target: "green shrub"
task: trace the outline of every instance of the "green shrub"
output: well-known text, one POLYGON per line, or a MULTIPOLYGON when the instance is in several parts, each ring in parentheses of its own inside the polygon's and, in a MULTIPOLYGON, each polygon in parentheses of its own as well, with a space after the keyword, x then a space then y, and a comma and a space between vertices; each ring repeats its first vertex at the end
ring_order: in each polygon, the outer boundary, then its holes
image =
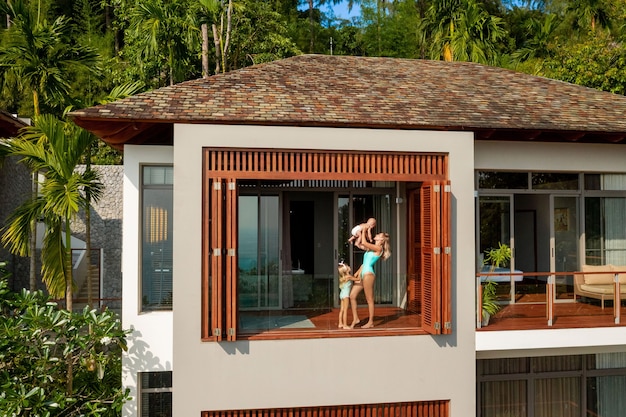
POLYGON ((121 415, 121 407, 128 398, 128 392, 121 389, 121 359, 122 349, 126 349, 125 337, 128 332, 123 330, 115 313, 107 310, 101 312, 86 308, 81 312, 72 313, 60 308, 41 292, 31 292, 24 290, 20 293, 9 292, 5 277, 0 279, 0 390, 0 409, 5 416, 94 416, 111 417, 121 415))

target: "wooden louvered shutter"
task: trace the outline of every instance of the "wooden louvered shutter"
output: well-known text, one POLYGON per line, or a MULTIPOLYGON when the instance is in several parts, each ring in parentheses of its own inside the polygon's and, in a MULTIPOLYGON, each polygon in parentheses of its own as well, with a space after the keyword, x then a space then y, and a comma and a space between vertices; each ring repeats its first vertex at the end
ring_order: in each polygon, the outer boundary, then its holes
POLYGON ((224 246, 223 226, 224 210, 224 183, 221 178, 214 178, 210 181, 211 195, 211 207, 210 212, 211 224, 210 229, 211 265, 210 278, 212 291, 211 292, 211 331, 213 338, 218 341, 222 341, 222 316, 223 306, 222 302, 223 298, 223 279, 222 281, 224 266, 223 258, 224 246))
POLYGON ((408 245, 407 251, 408 255, 407 276, 407 309, 409 312, 419 314, 421 310, 421 283, 420 279, 421 259, 420 219, 420 204, 419 200, 420 194, 419 189, 414 189, 407 192, 408 210, 408 217, 407 221, 408 231, 407 235, 408 245))
POLYGON ((238 305, 237 301, 238 257, 238 238, 238 215, 237 204, 238 200, 237 183, 235 179, 229 179, 226 184, 225 197, 226 204, 225 223, 225 243, 226 247, 225 260, 226 304, 226 327, 228 330, 227 340, 232 341, 236 340, 237 332, 237 315, 238 305))
POLYGON ((432 334, 441 334, 441 256, 440 225, 441 185, 437 182, 423 183, 420 192, 421 209, 420 213, 421 265, 422 321, 422 328, 432 334))
POLYGON ((442 182, 441 203, 441 244, 442 248, 441 263, 441 298, 443 333, 448 334, 452 333, 452 303, 451 299, 452 287, 451 270, 452 266, 451 227, 451 186, 449 181, 442 182))

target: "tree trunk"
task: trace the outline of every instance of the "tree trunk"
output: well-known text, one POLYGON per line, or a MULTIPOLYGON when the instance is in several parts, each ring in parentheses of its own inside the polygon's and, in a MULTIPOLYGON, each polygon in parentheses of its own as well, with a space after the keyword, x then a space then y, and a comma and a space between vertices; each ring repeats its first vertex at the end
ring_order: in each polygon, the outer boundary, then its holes
POLYGON ((65 292, 66 298, 66 309, 70 312, 72 312, 73 306, 73 292, 72 288, 73 284, 73 276, 72 271, 73 269, 72 260, 71 237, 70 220, 69 218, 65 220, 65 280, 66 288, 65 292))
MULTIPOLYGON (((37 290, 36 269, 36 252, 37 230, 37 220, 33 220, 31 224, 31 229, 29 245, 30 254, 29 265, 29 290, 33 292, 37 290)), ((32 173, 31 183, 32 189, 31 191, 33 200, 37 198, 38 190, 38 172, 36 171, 32 173)))
POLYGON ((229 0, 228 4, 227 13, 227 19, 226 38, 224 44, 223 53, 223 57, 222 66, 223 72, 227 72, 227 59, 230 40, 230 36, 232 28, 231 22, 232 20, 232 0, 229 0))
POLYGON ((221 42, 218 34, 216 25, 212 23, 212 27, 214 42, 216 61, 215 73, 218 74, 220 73, 221 48, 220 47, 221 42))
MULTIPOLYGON (((88 190, 86 193, 85 225, 86 241, 86 252, 88 265, 87 270, 88 277, 87 278, 87 288, 88 296, 87 303, 91 309, 93 305, 92 270, 93 269, 92 262, 91 239, 91 217, 90 213, 91 203, 91 197, 88 190)), ((89 146, 86 164, 86 172, 91 172, 91 164, 90 160, 91 156, 91 146, 89 146)))
POLYGON ((309 22, 310 36, 309 53, 313 53, 314 51, 314 24, 313 13, 314 7, 313 0, 308 0, 309 10, 309 22))
POLYGON ((203 78, 209 78, 209 64, 208 51, 209 47, 208 30, 208 26, 205 22, 201 25, 202 41, 202 74, 203 78))

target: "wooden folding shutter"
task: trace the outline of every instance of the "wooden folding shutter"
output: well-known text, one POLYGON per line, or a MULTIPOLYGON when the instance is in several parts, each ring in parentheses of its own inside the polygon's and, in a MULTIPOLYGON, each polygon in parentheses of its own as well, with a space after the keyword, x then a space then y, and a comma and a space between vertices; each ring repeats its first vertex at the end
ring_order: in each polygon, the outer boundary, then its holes
POLYGON ((420 313, 421 309, 421 283, 420 279, 421 259, 420 217, 420 205, 419 201, 420 193, 419 189, 407 191, 408 211, 408 216, 407 221, 408 231, 407 235, 408 245, 407 251, 408 255, 407 276, 407 310, 412 313, 420 313))
POLYGON ((443 326, 442 333, 449 334, 452 332, 452 306, 451 295, 452 291, 451 274, 452 263, 451 231, 451 186, 449 181, 442 182, 441 203, 441 243, 442 247, 441 264, 441 294, 442 322, 443 326))
POLYGON ((441 257, 440 224, 441 186, 439 182, 430 182, 423 184, 420 190, 421 213, 420 228, 421 254, 421 272, 422 314, 422 328, 432 334, 441 334, 441 257))
POLYGON ((224 247, 223 220, 224 204, 224 183, 221 178, 213 178, 210 182, 211 193, 210 226, 211 267, 210 278, 212 291, 211 292, 210 321, 212 337, 218 341, 222 341, 222 334, 223 288, 222 279, 224 267, 223 257, 224 247))
POLYGON ((229 179, 227 183, 225 203, 226 203, 225 224, 225 239, 226 249, 225 267, 226 297, 226 327, 228 330, 227 340, 232 341, 236 340, 237 332, 237 276, 238 278, 237 269, 238 227, 237 204, 238 200, 237 183, 235 179, 229 179))

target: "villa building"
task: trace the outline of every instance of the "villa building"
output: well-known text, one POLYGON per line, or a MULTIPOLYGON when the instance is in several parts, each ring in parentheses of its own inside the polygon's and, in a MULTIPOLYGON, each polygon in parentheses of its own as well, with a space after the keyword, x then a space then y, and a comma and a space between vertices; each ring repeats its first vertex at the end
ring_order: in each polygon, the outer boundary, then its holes
MULTIPOLYGON (((616 416, 626 408, 626 335, 621 318, 621 273, 626 271, 626 223, 626 97, 499 68, 470 63, 361 57, 304 55, 178 84, 71 113, 73 120, 124 153, 123 296, 123 326, 132 330, 124 359, 123 384, 132 390, 123 416, 321 416, 558 417, 616 416), (347 263, 357 270, 364 253, 347 242, 352 226, 371 217, 378 219, 375 231, 389 233, 393 256, 376 264, 374 328, 338 329, 338 262, 347 263), (483 328, 480 311, 482 282, 495 280, 501 311, 483 328), (496 269, 484 268, 482 254, 502 244, 511 247, 511 259, 496 269)), ((365 302, 360 300, 358 315, 363 321, 368 317, 365 302)))

